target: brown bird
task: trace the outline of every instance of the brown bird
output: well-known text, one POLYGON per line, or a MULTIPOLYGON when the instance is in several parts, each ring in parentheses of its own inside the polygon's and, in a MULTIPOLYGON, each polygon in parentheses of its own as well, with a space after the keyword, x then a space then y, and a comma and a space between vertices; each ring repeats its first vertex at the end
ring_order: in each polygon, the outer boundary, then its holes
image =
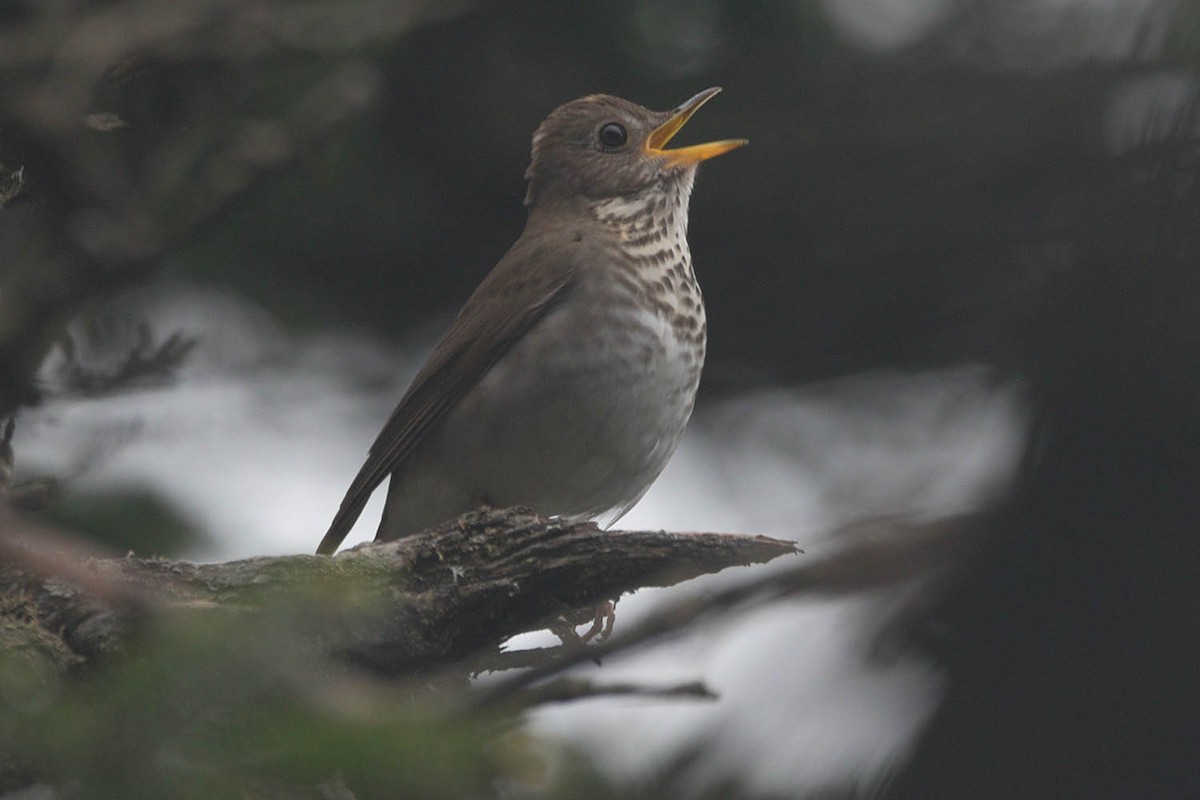
POLYGON ((522 235, 470 297, 436 347, 380 433, 317 550, 334 553, 378 485, 390 475, 390 488, 376 540, 399 539, 481 505, 527 505, 544 514, 614 522, 639 500, 667 463, 689 420, 705 354, 705 313, 686 238, 689 199, 698 163, 746 144, 741 138, 666 150, 667 143, 719 88, 709 88, 670 112, 655 112, 615 96, 591 95, 560 106, 534 132, 526 201, 528 220, 522 235))

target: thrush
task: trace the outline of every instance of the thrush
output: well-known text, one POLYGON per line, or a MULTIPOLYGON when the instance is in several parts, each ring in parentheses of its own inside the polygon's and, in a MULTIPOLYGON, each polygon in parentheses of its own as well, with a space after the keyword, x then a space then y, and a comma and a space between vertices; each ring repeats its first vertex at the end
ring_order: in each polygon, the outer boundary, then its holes
POLYGON ((691 416, 706 349, 705 312, 686 237, 689 200, 698 163, 746 144, 741 138, 669 149, 666 144, 720 88, 707 89, 671 111, 658 112, 610 95, 590 95, 555 109, 534 133, 526 199, 528 220, 521 236, 469 298, 435 348, 380 433, 317 550, 334 553, 379 484, 390 476, 387 501, 375 540, 390 540, 409 535, 481 505, 525 505, 547 515, 612 524, 639 500, 667 464, 691 416))

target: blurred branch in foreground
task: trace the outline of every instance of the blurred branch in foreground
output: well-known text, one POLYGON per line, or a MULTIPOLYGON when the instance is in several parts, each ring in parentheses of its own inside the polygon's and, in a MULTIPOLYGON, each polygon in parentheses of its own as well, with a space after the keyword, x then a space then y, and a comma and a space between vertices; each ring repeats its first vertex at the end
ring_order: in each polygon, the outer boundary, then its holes
MULTIPOLYGON (((514 652, 507 663, 500 646, 509 636, 550 625, 561 613, 645 586, 664 586, 734 565, 761 562, 796 552, 794 544, 759 536, 653 532, 614 532, 542 519, 520 509, 478 511, 410 539, 360 546, 331 558, 305 555, 199 565, 161 560, 122 559, 26 558, 21 550, 47 555, 37 541, 5 542, 4 596, 15 599, 0 617, 0 625, 22 632, 22 646, 0 648, 0 661, 26 663, 27 682, 47 695, 39 719, 144 714, 178 705, 208 709, 146 722, 158 735, 120 736, 121 777, 107 775, 85 755, 103 749, 101 728, 72 740, 49 742, 38 736, 6 740, 6 752, 20 756, 3 777, 11 784, 81 780, 94 791, 155 787, 166 796, 206 796, 178 790, 190 771, 203 768, 213 784, 276 798, 341 775, 349 797, 391 797, 372 788, 384 773, 399 785, 446 780, 437 770, 413 766, 413 724, 431 738, 423 745, 475 760, 483 772, 504 770, 475 749, 505 747, 494 733, 511 727, 513 715, 539 705, 610 696, 703 700, 715 697, 704 684, 649 685, 547 679, 582 662, 607 657, 678 634, 700 619, 729 614, 796 596, 832 597, 915 583, 941 592, 939 579, 959 574, 991 536, 993 522, 975 516, 920 524, 883 519, 849 528, 829 554, 783 571, 663 607, 643 622, 599 645, 514 652), (80 698, 77 688, 55 689, 65 672, 86 669, 101 693, 80 698), (481 688, 466 683, 474 671, 522 668, 513 678, 481 688), (198 746, 197 742, 250 736, 235 752, 198 746), (363 746, 364 729, 395 738, 351 753, 348 742, 363 746), (334 746, 325 734, 338 729, 346 740, 334 746), (174 767, 150 766, 171 751, 174 767), (292 736, 279 739, 278 726, 295 724, 292 736), (121 695, 143 712, 124 707, 121 695)), ((441 785, 423 797, 460 796, 441 785)))
MULTIPOLYGON (((222 737, 248 726, 257 731, 272 729, 274 718, 252 718, 280 692, 294 705, 341 717, 340 727, 360 725, 361 709, 353 697, 367 691, 406 720, 432 718, 451 730, 477 725, 472 706, 436 699, 447 692, 463 691, 471 672, 511 636, 550 625, 563 612, 646 586, 664 586, 730 566, 758 563, 797 552, 793 543, 758 536, 602 531, 595 526, 546 520, 519 509, 477 511, 420 535, 389 543, 364 545, 335 556, 290 556, 201 565, 155 559, 88 559, 46 550, 39 536, 17 539, 10 525, 0 540, 1 627, 9 633, 0 646, 0 686, 11 690, 13 669, 46 697, 38 718, 66 713, 56 687, 68 671, 90 670, 93 681, 119 684, 161 664, 175 662, 177 650, 212 646, 221 666, 186 666, 161 697, 154 682, 133 691, 146 713, 185 701, 211 711, 186 717, 189 736, 172 729, 143 743, 133 734, 124 743, 124 781, 177 781, 203 765, 236 787, 253 783, 236 764, 263 760, 258 772, 275 770, 289 784, 327 780, 340 768, 359 787, 362 755, 323 755, 324 773, 279 764, 295 757, 297 742, 275 753, 261 742, 248 743, 236 759, 198 747, 189 735, 222 737), (149 767, 166 749, 174 752, 175 767, 164 770, 149 767), (225 705, 230 690, 247 705, 225 705), (384 675, 399 681, 376 685, 372 675, 384 675), (243 672, 256 673, 245 685, 237 685, 243 672), (210 645, 219 630, 220 646, 210 645)), ((57 782, 79 779, 96 791, 115 784, 86 759, 102 745, 80 730, 74 743, 0 734, 7 756, 25 755, 0 772, 5 785, 19 785, 22 776, 57 782), (67 761, 47 766, 47 751, 67 761)), ((561 682, 507 698, 504 714, 535 704, 609 695, 711 698, 711 692, 696 683, 664 688, 616 684, 608 686, 561 682)), ((570 645, 551 658, 570 664, 573 653, 593 650, 570 645)), ((102 694, 91 703, 120 703, 119 698, 102 694)), ((403 749, 406 735, 389 744, 403 749)), ((263 797, 289 796, 262 790, 263 797)))

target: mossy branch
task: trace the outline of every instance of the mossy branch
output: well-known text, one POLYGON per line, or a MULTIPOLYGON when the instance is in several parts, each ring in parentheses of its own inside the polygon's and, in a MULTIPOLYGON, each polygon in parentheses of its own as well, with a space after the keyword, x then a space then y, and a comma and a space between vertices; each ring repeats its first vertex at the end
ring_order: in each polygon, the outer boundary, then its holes
POLYGON ((82 566, 91 578, 87 587, 45 572, 44 562, 33 568, 13 558, 2 574, 4 590, 27 597, 39 627, 58 633, 71 652, 84 660, 119 650, 141 616, 166 609, 240 613, 249 627, 264 618, 278 624, 278 615, 254 616, 257 609, 291 607, 302 638, 321 651, 380 673, 402 675, 444 672, 468 657, 493 653, 512 635, 545 627, 570 610, 597 604, 642 587, 666 586, 732 566, 760 563, 797 551, 793 543, 765 537, 733 534, 602 531, 591 523, 575 524, 543 518, 523 509, 491 509, 470 513, 427 532, 395 542, 362 545, 332 557, 303 555, 263 557, 206 565, 157 559, 90 559, 82 566))

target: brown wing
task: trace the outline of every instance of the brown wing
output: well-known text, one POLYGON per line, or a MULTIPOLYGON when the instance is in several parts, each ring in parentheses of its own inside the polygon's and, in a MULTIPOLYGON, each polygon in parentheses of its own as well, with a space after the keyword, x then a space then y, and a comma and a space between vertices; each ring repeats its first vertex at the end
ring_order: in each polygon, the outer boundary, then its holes
POLYGON ((333 554, 352 527, 374 490, 387 477, 522 335, 538 323, 570 290, 576 264, 580 263, 579 247, 557 248, 522 237, 474 292, 433 351, 371 447, 368 458, 353 481, 317 551, 321 554, 333 554))

